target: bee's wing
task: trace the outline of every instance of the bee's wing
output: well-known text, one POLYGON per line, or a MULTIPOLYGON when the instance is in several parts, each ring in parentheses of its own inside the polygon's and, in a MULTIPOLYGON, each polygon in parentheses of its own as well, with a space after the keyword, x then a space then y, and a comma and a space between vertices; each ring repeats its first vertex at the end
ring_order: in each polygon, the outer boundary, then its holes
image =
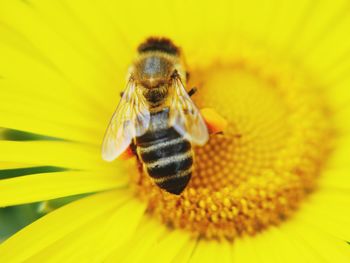
POLYGON ((112 161, 125 151, 135 136, 139 136, 145 133, 149 125, 150 115, 149 111, 144 98, 141 93, 136 87, 135 83, 131 79, 128 83, 123 95, 112 117, 104 137, 102 148, 102 158, 107 161, 112 161))
POLYGON ((187 139, 195 144, 200 145, 204 145, 208 140, 209 136, 208 132, 207 127, 199 111, 196 107, 186 91, 184 86, 181 81, 179 77, 175 77, 172 82, 173 93, 170 104, 170 125, 174 127, 177 131, 187 139))

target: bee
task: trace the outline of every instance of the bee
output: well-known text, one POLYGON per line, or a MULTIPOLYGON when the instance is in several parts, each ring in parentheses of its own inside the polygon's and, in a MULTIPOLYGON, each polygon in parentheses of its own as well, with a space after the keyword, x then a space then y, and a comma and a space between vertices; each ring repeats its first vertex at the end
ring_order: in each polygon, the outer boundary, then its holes
POLYGON ((134 62, 129 69, 126 88, 121 95, 121 99, 111 119, 105 135, 102 147, 102 158, 107 161, 112 161, 124 152, 130 145, 134 146, 136 154, 144 169, 156 185, 168 192, 177 195, 181 194, 189 182, 192 174, 193 166, 193 154, 192 145, 203 145, 208 141, 209 135, 206 125, 199 111, 191 99, 190 94, 186 91, 185 84, 187 80, 187 75, 180 51, 169 39, 161 38, 149 38, 138 47, 138 55, 134 62))

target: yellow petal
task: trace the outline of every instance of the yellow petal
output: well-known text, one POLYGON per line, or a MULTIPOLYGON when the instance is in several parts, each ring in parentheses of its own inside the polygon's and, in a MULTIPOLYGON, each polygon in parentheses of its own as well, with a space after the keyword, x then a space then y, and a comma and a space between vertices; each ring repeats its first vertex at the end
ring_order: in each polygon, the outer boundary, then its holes
POLYGON ((106 70, 106 65, 103 63, 97 63, 88 55, 84 51, 84 47, 90 44, 86 42, 81 42, 82 46, 77 47, 71 42, 64 38, 56 28, 45 19, 44 15, 40 14, 37 9, 24 2, 15 2, 11 3, 1 2, 1 18, 4 23, 10 24, 13 29, 20 32, 36 46, 42 52, 43 56, 47 57, 55 69, 66 79, 73 84, 80 91, 82 96, 86 96, 96 101, 100 107, 104 107, 105 102, 112 100, 103 92, 101 92, 101 87, 112 87, 115 80, 115 76, 113 70, 106 70))
POLYGON ((111 253, 107 256, 106 262, 136 262, 140 261, 150 248, 156 243, 158 239, 167 234, 165 227, 157 221, 152 219, 145 215, 136 230, 124 244, 116 249, 111 253))
POLYGON ((144 10, 149 10, 149 3, 141 1, 125 3, 121 6, 121 3, 114 1, 101 1, 100 7, 106 15, 116 27, 116 31, 122 40, 125 35, 128 44, 132 49, 133 53, 137 45, 147 37, 157 35, 162 35, 171 37, 175 30, 168 30, 175 28, 181 28, 173 21, 174 15, 169 11, 178 12, 175 7, 177 3, 173 3, 174 5, 170 6, 169 3, 165 3, 159 0, 152 1, 152 12, 156 13, 156 16, 148 16, 142 23, 142 30, 140 30, 140 17, 144 17, 144 10), (134 11, 132 12, 125 12, 125 8, 134 11), (127 34, 132 31, 134 34, 127 34), (128 24, 124 22, 128 20, 128 24), (158 22, 162 20, 162 24, 158 22))
POLYGON ((340 3, 338 9, 333 11, 329 10, 325 10, 324 16, 330 15, 329 21, 327 23, 320 31, 314 40, 315 42, 309 44, 313 45, 308 47, 306 57, 304 56, 303 60, 312 65, 313 70, 317 69, 321 72, 327 72, 323 78, 326 79, 336 79, 339 74, 343 63, 349 65, 346 58, 350 49, 349 42, 350 38, 348 34, 344 34, 350 26, 350 18, 348 14, 349 4, 347 1, 336 1, 337 3, 331 2, 327 3, 329 9, 330 8, 337 7, 337 4, 340 3), (329 50, 333 50, 333 52, 329 52, 329 50))
POLYGON ((93 260, 97 262, 101 262, 105 260, 116 248, 121 247, 125 244, 129 244, 129 241, 132 237, 136 230, 138 225, 142 222, 146 208, 146 204, 139 201, 140 200, 133 199, 124 206, 114 214, 108 218, 108 225, 104 227, 104 231, 99 240, 99 242, 94 248, 94 254, 93 260))
POLYGON ((232 262, 231 255, 232 246, 229 242, 223 241, 204 240, 200 240, 197 246, 194 251, 192 256, 190 260, 191 263, 208 262, 218 262, 227 263, 232 262))
POLYGON ((284 263, 291 262, 289 263, 296 262, 291 258, 294 257, 289 255, 291 250, 291 245, 286 242, 277 237, 273 229, 267 229, 267 232, 260 233, 255 236, 251 240, 250 245, 251 243, 251 249, 253 253, 256 253, 259 262, 264 263, 271 263, 286 262, 284 263), (286 243, 288 244, 288 252, 287 249, 281 249, 281 246, 286 246, 286 243))
MULTIPOLYGON (((174 258, 189 241, 190 236, 186 232, 178 231, 179 230, 169 231, 163 224, 149 217, 144 217, 134 234, 129 237, 127 242, 118 247, 107 258, 106 262, 142 262, 140 261, 149 262, 172 262, 174 258)), ((112 236, 110 242, 116 245, 116 242, 111 242, 115 239, 112 236)))
MULTIPOLYGON (((76 13, 65 1, 53 2, 49 2, 41 0, 37 0, 33 4, 36 8, 31 8, 24 4, 23 12, 32 15, 34 21, 36 19, 44 21, 46 26, 53 31, 73 49, 76 53, 76 55, 80 55, 82 58, 86 58, 97 67, 102 67, 107 71, 106 74, 110 73, 115 65, 114 61, 111 60, 110 56, 102 46, 97 38, 92 35, 90 30, 79 18, 76 13)), ((28 28, 30 26, 26 27, 26 31, 31 30, 35 31, 36 27, 28 28)), ((34 35, 31 39, 36 40, 40 40, 39 37, 34 35)), ((46 48, 43 44, 42 49, 46 48)))
POLYGON ((347 218, 340 218, 335 214, 328 215, 333 212, 326 213, 321 211, 315 211, 311 207, 311 211, 303 211, 298 218, 298 222, 302 223, 307 226, 315 228, 328 233, 342 240, 350 240, 350 229, 349 227, 350 221, 347 216, 347 218))
POLYGON ((17 168, 12 166, 14 165, 12 163, 10 169, 1 169, 0 172, 0 182, 4 179, 14 178, 16 177, 34 174, 44 173, 59 172, 66 171, 67 169, 59 167, 49 166, 27 166, 23 165, 20 167, 18 166, 17 168))
POLYGON ((334 169, 343 169, 348 167, 350 151, 350 137, 346 136, 343 137, 336 141, 336 149, 330 157, 327 163, 327 167, 328 167, 333 170, 334 169))
POLYGON ((310 3, 310 8, 306 18, 297 36, 298 41, 295 41, 294 49, 296 53, 301 53, 305 52, 304 54, 306 57, 308 53, 313 51, 313 49, 319 45, 321 45, 323 40, 331 33, 344 16, 346 8, 347 1, 341 0, 335 1, 325 1, 314 3, 310 3))
POLYGON ((28 100, 28 96, 20 93, 11 94, 5 90, 2 90, 2 98, 4 101, 0 106, 0 111, 5 115, 0 118, 1 125, 5 127, 33 131, 26 119, 32 122, 37 122, 41 130, 37 129, 35 130, 42 134, 51 135, 65 139, 84 140, 94 144, 98 143, 98 139, 102 137, 107 124, 97 119, 85 118, 83 114, 74 109, 65 106, 59 103, 55 103, 49 100, 34 97, 28 100), (16 101, 16 107, 12 106, 14 101, 16 101), (16 122, 23 122, 23 124, 16 124, 16 122), (62 133, 58 133, 61 129, 62 133), (70 132, 72 135, 68 135, 70 132))
MULTIPOLYGON (((81 34, 85 33, 85 37, 90 39, 92 42, 89 52, 98 51, 100 55, 105 55, 104 59, 111 60, 111 70, 121 69, 123 70, 126 68, 122 65, 128 64, 130 59, 134 54, 134 50, 132 50, 130 45, 127 43, 126 36, 119 31, 117 26, 113 24, 111 18, 107 16, 101 7, 101 2, 94 2, 92 1, 87 5, 85 1, 81 0, 75 1, 61 1, 61 8, 63 13, 68 13, 65 15, 70 15, 70 23, 60 23, 60 19, 56 19, 56 21, 51 21, 61 30, 62 34, 70 34, 70 39, 78 37, 71 34, 77 31, 81 34), (72 31, 71 27, 72 23, 76 28, 76 30, 72 31)), ((59 14, 54 8, 56 7, 46 1, 40 1, 39 7, 43 13, 55 13, 59 14)), ((81 45, 81 38, 76 39, 76 45, 81 45)), ((121 7, 116 10, 114 10, 115 14, 122 11, 121 7)))
POLYGON ((322 175, 319 181, 319 187, 322 189, 346 189, 350 190, 350 180, 349 175, 350 171, 350 167, 342 167, 342 168, 335 169, 337 168, 332 169, 330 168, 325 171, 322 175))
MULTIPOLYGON (((0 63, 2 91, 24 97, 29 96, 33 99, 44 99, 71 108, 78 113, 85 113, 97 117, 96 112, 101 113, 102 108, 93 99, 88 97, 75 86, 58 71, 53 65, 45 63, 35 56, 26 50, 18 49, 15 43, 5 44, 0 41, 0 54, 3 59, 0 63), (17 78, 20 71, 21 78, 17 78)), ((8 39, 12 39, 12 42, 18 42, 26 47, 31 47, 31 43, 25 38, 17 40, 21 34, 8 26, 6 27, 7 31, 3 33, 3 24, 0 24, 0 32, 4 34, 4 38, 8 39)), ((40 53, 40 50, 35 49, 35 51, 40 53)), ((72 112, 73 115, 77 113, 72 112)), ((116 90, 116 95, 118 95, 116 90)))
POLYGON ((308 248, 310 252, 314 255, 315 259, 318 258, 313 262, 319 262, 319 260, 330 262, 349 262, 350 258, 350 251, 349 246, 345 240, 340 239, 317 228, 310 225, 305 225, 298 222, 294 222, 297 224, 286 224, 286 227, 281 228, 284 233, 293 240, 298 243, 304 248, 308 248))
POLYGON ((126 186, 128 179, 128 174, 118 175, 114 173, 107 173, 105 172, 97 173, 74 171, 67 171, 65 172, 59 172, 47 173, 23 176, 9 179, 0 180, 0 207, 52 199, 66 196, 92 192, 126 186))
POLYGON ((249 237, 244 237, 246 238, 240 238, 236 240, 235 241, 233 245, 232 256, 232 262, 259 262, 259 259, 255 251, 252 250, 251 243, 255 241, 249 237))
POLYGON ((76 143, 57 141, 0 141, 0 147, 2 150, 0 153, 0 159, 5 162, 20 162, 38 165, 46 165, 57 166, 75 169, 102 171, 106 170, 109 171, 115 170, 116 168, 122 161, 118 161, 111 163, 103 161, 101 157, 101 151, 99 146, 93 146, 76 143))
MULTIPOLYGON (((111 95, 107 96, 112 99, 108 111, 103 109, 90 99, 84 96, 70 84, 62 80, 62 78, 54 74, 46 67, 36 64, 29 59, 25 59, 24 54, 18 54, 10 49, 0 45, 0 55, 6 60, 13 62, 9 64, 0 64, 0 72, 5 75, 0 81, 2 89, 3 102, 0 106, 1 113, 0 122, 1 126, 16 129, 72 140, 85 141, 92 143, 98 143, 104 132, 114 108, 117 103, 119 98, 119 94, 111 95), (18 78, 18 72, 21 72, 21 78, 18 78), (15 100, 17 107, 12 107, 15 100)), ((100 93, 106 93, 106 90, 100 93)))
POLYGON ((2 170, 6 169, 10 169, 27 168, 35 166, 33 165, 31 166, 26 164, 14 162, 0 162, 0 169, 2 170))
POLYGON ((350 240, 350 212, 343 208, 350 206, 350 196, 348 190, 341 189, 325 189, 323 188, 311 195, 310 197, 293 219, 296 220, 296 224, 301 223, 299 224, 310 225, 310 227, 316 227, 320 230, 328 233, 343 240, 350 240))
POLYGON ((70 233, 76 229, 91 221, 109 211, 111 212, 128 199, 130 195, 123 191, 112 191, 107 193, 97 194, 81 199, 52 212, 23 229, 0 245, 0 262, 22 262, 70 233))
MULTIPOLYGON (((350 107, 349 103, 350 99, 350 94, 348 90, 345 91, 341 90, 337 90, 332 93, 337 93, 339 98, 339 102, 335 103, 338 106, 334 106, 335 109, 333 119, 334 117, 334 121, 337 125, 338 133, 340 137, 346 139, 349 135, 350 127, 350 122, 348 121, 350 118, 350 107)), ((343 86, 349 87, 350 83, 350 81, 346 81, 343 86)))
POLYGON ((100 232, 102 227, 106 222, 106 218, 110 216, 113 211, 109 211, 102 214, 79 227, 75 228, 74 230, 58 240, 46 247, 43 247, 34 254, 29 258, 25 260, 26 263, 33 262, 31 263, 42 262, 48 263, 51 262, 78 262, 80 257, 89 258, 89 262, 92 262, 91 258, 94 256, 91 252, 92 247, 97 243, 99 230, 100 232))
POLYGON ((199 241, 198 239, 192 239, 194 238, 190 239, 184 244, 175 257, 173 261, 173 262, 186 263, 190 262, 190 260, 197 246, 199 241))
POLYGON ((172 262, 178 253, 180 253, 181 248, 188 242, 190 238, 189 233, 178 230, 172 230, 174 231, 169 231, 161 238, 154 243, 144 255, 145 262, 160 262, 158 263, 172 262))
POLYGON ((108 211, 95 219, 72 232, 41 251, 29 259, 28 262, 78 262, 84 259, 88 260, 90 262, 105 262, 105 256, 117 245, 123 244, 131 235, 135 231, 136 225, 140 222, 145 210, 145 206, 136 200, 131 199, 114 210, 116 211, 108 211))
POLYGON ((298 262, 302 263, 321 262, 323 261, 309 249, 309 247, 305 246, 302 241, 297 240, 293 240, 290 236, 284 233, 281 229, 283 225, 280 226, 274 227, 269 228, 266 232, 262 233, 262 237, 258 237, 258 244, 253 243, 256 240, 252 240, 251 244, 252 243, 256 252, 259 255, 259 259, 263 257, 265 263, 270 261, 265 261, 271 256, 271 262, 280 262, 293 263, 298 262))
POLYGON ((66 126, 58 123, 50 122, 46 122, 45 120, 33 118, 33 115, 29 115, 24 112, 23 114, 19 114, 3 110, 0 118, 0 122, 3 127, 30 132, 53 137, 56 137, 69 140, 82 141, 92 142, 96 143, 102 136, 96 136, 96 134, 92 133, 85 129, 77 128, 66 128, 66 126))
POLYGON ((246 20, 250 20, 250 24, 256 24, 252 26, 252 34, 259 36, 262 41, 269 42, 276 49, 282 48, 281 57, 290 54, 289 49, 291 47, 299 41, 298 34, 301 33, 305 22, 305 16, 311 16, 311 9, 315 7, 318 3, 300 0, 297 0, 292 2, 279 2, 277 3, 272 1, 264 2, 262 7, 254 8, 248 7, 258 13, 258 17, 254 19, 243 19, 246 20))

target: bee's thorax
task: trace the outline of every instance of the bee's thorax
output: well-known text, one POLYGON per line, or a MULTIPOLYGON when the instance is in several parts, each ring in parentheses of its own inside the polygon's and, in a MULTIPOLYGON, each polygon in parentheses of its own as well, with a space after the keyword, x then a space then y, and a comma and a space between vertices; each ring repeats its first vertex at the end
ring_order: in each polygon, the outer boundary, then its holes
POLYGON ((134 64, 134 73, 133 73, 135 80, 142 84, 146 88, 150 88, 148 89, 154 88, 169 82, 172 74, 174 70, 174 65, 176 57, 161 53, 157 52, 149 53, 140 56, 134 64))

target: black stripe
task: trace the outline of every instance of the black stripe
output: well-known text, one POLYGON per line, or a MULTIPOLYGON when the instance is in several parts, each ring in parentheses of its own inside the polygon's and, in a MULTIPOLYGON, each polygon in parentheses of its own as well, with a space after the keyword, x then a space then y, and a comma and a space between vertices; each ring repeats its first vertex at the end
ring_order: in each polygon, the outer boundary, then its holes
MULTIPOLYGON (((191 146, 191 145, 188 141, 184 140, 183 140, 179 142, 178 143, 166 146, 156 148, 153 150, 146 152, 141 153, 141 157, 144 162, 149 162, 156 161, 161 158, 170 157, 174 155, 174 154, 178 154, 185 153, 190 150, 191 146)), ((154 146, 158 146, 156 145, 160 143, 159 142, 152 145, 154 146)))
POLYGON ((168 176, 176 174, 179 172, 189 169, 192 166, 193 160, 192 156, 188 156, 185 160, 171 162, 166 165, 162 166, 158 166, 151 168, 150 168, 146 165, 148 173, 151 177, 155 178, 159 178, 168 176))
POLYGON ((142 146, 147 147, 153 145, 158 141, 165 140, 169 140, 173 139, 178 138, 181 136, 179 134, 174 128, 170 127, 166 129, 165 129, 147 132, 141 136, 137 137, 136 139, 136 143, 138 146, 142 146))
POLYGON ((182 177, 169 179, 170 180, 165 180, 159 183, 157 183, 158 186, 167 191, 173 194, 180 195, 182 192, 186 187, 191 178, 191 173, 190 173, 187 175, 182 177))

